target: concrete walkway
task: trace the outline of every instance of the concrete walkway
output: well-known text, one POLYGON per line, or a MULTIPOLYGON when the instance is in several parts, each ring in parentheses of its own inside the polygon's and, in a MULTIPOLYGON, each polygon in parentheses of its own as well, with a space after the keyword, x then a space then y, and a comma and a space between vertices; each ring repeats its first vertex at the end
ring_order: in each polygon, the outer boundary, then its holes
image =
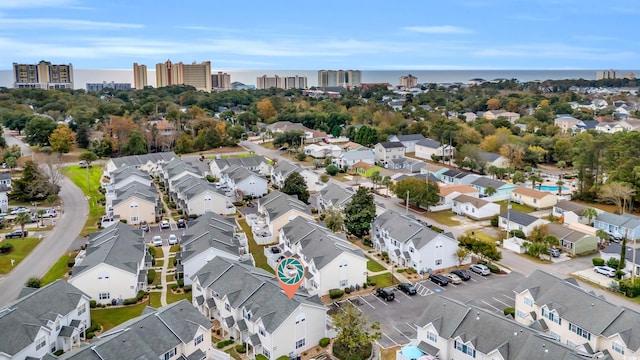
POLYGON ((170 246, 162 246, 163 254, 163 264, 162 269, 160 274, 161 278, 161 283, 162 287, 161 292, 161 298, 160 298, 162 307, 167 305, 166 297, 168 285, 166 279, 166 274, 167 276, 170 254, 170 246))

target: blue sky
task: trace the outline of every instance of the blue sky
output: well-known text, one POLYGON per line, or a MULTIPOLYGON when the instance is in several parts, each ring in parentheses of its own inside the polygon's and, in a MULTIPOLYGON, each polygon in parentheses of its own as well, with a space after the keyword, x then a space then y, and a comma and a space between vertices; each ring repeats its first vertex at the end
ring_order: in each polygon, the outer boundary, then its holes
POLYGON ((167 60, 189 62, 211 60, 213 69, 293 69, 354 68, 363 70, 430 69, 636 69, 640 55, 637 21, 640 11, 637 0, 598 1, 592 0, 469 0, 341 1, 329 0, 317 1, 191 0, 187 1, 141 0, 0 0, 0 69, 10 69, 12 62, 33 63, 43 59, 59 63, 73 63, 75 68, 95 68, 130 69, 132 61, 150 65, 167 60))

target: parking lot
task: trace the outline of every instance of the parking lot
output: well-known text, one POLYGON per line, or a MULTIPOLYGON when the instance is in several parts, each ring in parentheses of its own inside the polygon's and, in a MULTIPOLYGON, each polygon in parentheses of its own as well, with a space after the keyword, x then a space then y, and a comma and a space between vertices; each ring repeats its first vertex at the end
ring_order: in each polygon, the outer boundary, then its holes
POLYGON ((175 234, 178 238, 181 243, 182 236, 184 228, 179 230, 176 223, 170 223, 170 228, 166 229, 161 229, 159 224, 154 224, 149 226, 149 231, 144 234, 145 242, 151 244, 153 236, 157 235, 161 237, 163 241, 163 246, 169 246, 168 242, 168 238, 170 234, 175 234))
MULTIPOLYGON (((515 301, 513 288, 525 277, 517 273, 513 273, 506 275, 497 275, 493 274, 484 277, 471 272, 471 279, 458 285, 451 284, 441 287, 428 280, 424 280, 413 284, 417 290, 418 294, 411 296, 394 288, 395 300, 387 302, 372 294, 357 297, 346 300, 352 303, 363 312, 367 314, 372 322, 380 322, 382 337, 378 341, 381 346, 388 347, 405 344, 416 338, 417 328, 415 322, 434 296, 442 295, 463 302, 473 300, 477 306, 498 314, 503 314, 503 310, 508 307, 513 307, 515 301)), ((334 312, 336 306, 332 305, 334 312)))

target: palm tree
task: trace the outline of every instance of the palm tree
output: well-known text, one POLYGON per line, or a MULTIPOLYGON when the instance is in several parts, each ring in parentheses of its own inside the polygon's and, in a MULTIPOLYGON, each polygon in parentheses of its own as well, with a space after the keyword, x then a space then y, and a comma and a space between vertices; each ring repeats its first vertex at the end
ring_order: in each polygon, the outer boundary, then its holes
POLYGON ((370 175, 370 180, 371 180, 373 184, 374 192, 377 192, 377 187, 378 183, 382 180, 382 176, 381 176, 379 171, 375 170, 377 171, 373 171, 371 177, 370 175))
POLYGON ((598 229, 595 234, 601 241, 602 242, 607 241, 605 240, 609 239, 609 234, 603 229, 598 229))
POLYGON ((532 185, 532 189, 536 190, 535 189, 536 182, 537 183, 541 183, 542 181, 542 179, 536 174, 534 174, 529 176, 529 180, 531 181, 532 185))
POLYGON ((485 195, 490 196, 491 196, 497 193, 497 191, 494 187, 490 186, 487 186, 484 191, 485 195))
MULTIPOLYGON (((390 176, 385 176, 382 180, 381 184, 386 187, 387 191, 387 196, 389 193, 389 188, 392 183, 393 183, 390 176)), ((428 174, 427 175, 428 177, 428 174)))
POLYGON ((558 188, 558 195, 561 196, 562 196, 562 188, 563 188, 562 186, 564 185, 564 181, 560 180, 558 180, 556 184, 558 188))
POLYGON ((598 215, 598 213, 596 209, 591 207, 589 207, 585 209, 582 214, 582 217, 586 217, 588 219, 588 223, 589 225, 591 224, 593 219, 595 219, 598 215))
POLYGON ((45 227, 44 226, 44 218, 43 216, 46 212, 46 210, 42 209, 40 209, 36 212, 37 214, 41 220, 41 226, 45 227))
POLYGON ((30 222, 31 222, 31 214, 28 212, 23 212, 16 215, 15 222, 19 224, 21 226, 21 230, 22 232, 21 237, 24 237, 24 233, 25 225, 30 222))

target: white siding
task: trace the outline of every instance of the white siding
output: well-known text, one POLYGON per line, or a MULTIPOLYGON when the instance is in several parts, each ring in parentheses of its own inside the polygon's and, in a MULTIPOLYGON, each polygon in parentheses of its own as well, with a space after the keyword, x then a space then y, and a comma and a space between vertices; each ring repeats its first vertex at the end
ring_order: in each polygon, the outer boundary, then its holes
POLYGON ((73 285, 88 295, 99 303, 110 303, 112 299, 123 298, 121 299, 134 298, 137 294, 137 275, 123 270, 107 264, 101 264, 83 272, 77 276, 73 276, 69 279, 69 283, 73 285), (99 293, 109 293, 109 299, 99 299, 99 293))

